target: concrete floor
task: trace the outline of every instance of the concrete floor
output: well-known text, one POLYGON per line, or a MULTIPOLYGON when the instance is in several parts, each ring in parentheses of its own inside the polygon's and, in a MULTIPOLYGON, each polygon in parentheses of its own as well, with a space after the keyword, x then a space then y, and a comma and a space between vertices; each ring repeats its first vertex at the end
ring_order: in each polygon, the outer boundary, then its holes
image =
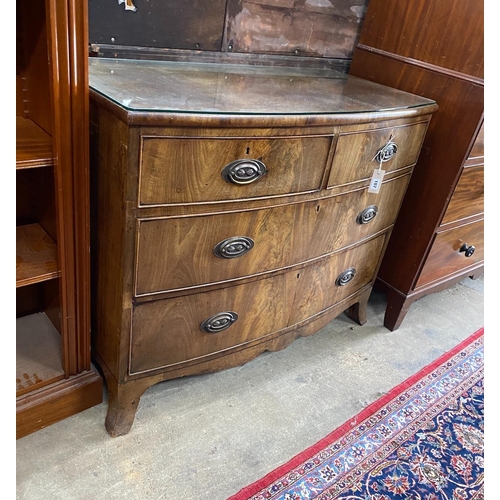
POLYGON ((475 281, 467 279, 444 291, 424 297, 414 303, 401 327, 393 333, 382 326, 386 297, 374 290, 369 302, 368 322, 360 328, 343 314, 313 336, 297 340, 283 351, 264 354, 244 366, 217 373, 164 382, 147 390, 141 400, 134 424, 129 435, 111 439, 104 429, 106 402, 16 441, 16 498, 20 500, 222 500, 256 480, 316 442, 384 393, 454 346, 484 325, 484 282, 482 278, 475 281))

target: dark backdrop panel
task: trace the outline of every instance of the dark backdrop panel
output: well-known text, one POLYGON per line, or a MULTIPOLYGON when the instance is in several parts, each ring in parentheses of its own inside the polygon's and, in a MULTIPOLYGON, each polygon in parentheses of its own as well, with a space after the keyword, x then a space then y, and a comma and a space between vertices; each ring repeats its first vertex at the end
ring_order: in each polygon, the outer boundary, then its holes
POLYGON ((123 0, 121 4, 118 0, 89 0, 89 43, 94 44, 112 44, 124 46, 134 46, 200 50, 220 51, 224 28, 225 10, 226 0, 123 0))

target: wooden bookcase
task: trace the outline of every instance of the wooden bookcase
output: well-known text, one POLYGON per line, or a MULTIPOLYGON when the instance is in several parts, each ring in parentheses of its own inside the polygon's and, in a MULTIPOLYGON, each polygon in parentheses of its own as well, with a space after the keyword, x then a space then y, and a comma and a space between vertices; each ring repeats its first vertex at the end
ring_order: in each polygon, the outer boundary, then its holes
POLYGON ((102 377, 92 368, 90 356, 89 223, 87 46, 87 3, 73 0, 18 0, 16 7, 16 292, 16 433, 19 438, 101 402, 102 398, 102 377))

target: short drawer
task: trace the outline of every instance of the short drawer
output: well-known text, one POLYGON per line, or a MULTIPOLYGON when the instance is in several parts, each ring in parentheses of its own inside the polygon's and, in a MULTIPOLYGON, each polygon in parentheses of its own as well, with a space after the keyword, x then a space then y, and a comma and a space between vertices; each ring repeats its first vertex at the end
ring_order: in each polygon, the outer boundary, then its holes
POLYGON ((259 137, 255 138, 214 137, 142 137, 141 144, 139 195, 139 206, 220 201, 246 199, 314 191, 320 189, 328 159, 333 135, 323 136, 259 137))
POLYGON ((312 202, 287 205, 266 209, 201 216, 139 220, 135 294, 140 295, 193 287, 245 277, 286 267, 316 258, 355 243, 391 226, 395 220, 410 177, 406 175, 384 183, 379 194, 371 194, 365 189, 312 202))
POLYGON ((427 128, 428 121, 408 125, 339 135, 328 184, 329 188, 368 179, 372 176, 374 169, 379 167, 380 162, 376 155, 391 141, 395 146, 388 145, 381 168, 387 172, 393 171, 413 164, 417 161, 427 128))
POLYGON ((438 233, 435 238, 433 245, 416 285, 417 288, 445 277, 459 272, 464 269, 480 264, 484 259, 484 219, 473 223, 468 224, 438 233), (472 252, 471 246, 475 248, 472 252))
POLYGON ((326 258, 318 263, 273 277, 209 292, 193 294, 187 296, 137 304, 133 308, 130 373, 134 374, 149 371, 203 358, 272 334, 284 328, 306 320, 353 294, 372 281, 385 239, 384 234, 350 250, 326 258))
POLYGON ((297 288, 289 321, 290 325, 296 324, 329 308, 333 305, 353 294, 373 280, 388 233, 385 233, 358 246, 327 258, 296 273, 297 281, 297 288))
POLYGON ((442 220, 442 224, 457 221, 480 214, 484 212, 484 165, 464 168, 442 220))

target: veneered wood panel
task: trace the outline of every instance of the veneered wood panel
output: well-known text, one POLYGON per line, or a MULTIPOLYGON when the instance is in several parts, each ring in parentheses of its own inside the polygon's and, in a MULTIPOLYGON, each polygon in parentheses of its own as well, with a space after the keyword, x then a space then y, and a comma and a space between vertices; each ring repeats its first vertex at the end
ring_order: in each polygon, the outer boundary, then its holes
POLYGON ((317 264, 303 269, 297 272, 298 284, 289 322, 292 325, 321 312, 349 296, 373 280, 375 271, 378 265, 386 236, 382 235, 351 250, 337 254, 317 264), (335 283, 340 274, 349 269, 355 269, 355 274, 351 281, 341 286, 335 283))
POLYGON ((324 137, 254 138, 164 138, 144 137, 142 141, 139 204, 144 205, 186 203, 241 199, 319 190, 323 177, 333 136, 324 137), (225 166, 236 160, 259 160, 266 166, 267 172, 264 176, 250 184, 242 185, 233 184, 224 180, 221 173, 225 166))
POLYGON ((135 305, 133 313, 131 348, 131 373, 152 370, 199 358, 231 348, 273 333, 283 328, 304 321, 330 307, 359 290, 372 280, 384 242, 383 235, 350 251, 330 256, 322 263, 267 279, 214 291, 135 305), (227 311, 235 312, 239 317, 230 327, 217 333, 205 333, 200 328, 202 322, 218 313, 227 311), (335 283, 338 276, 349 267, 356 267, 355 277, 343 287, 335 283))
POLYGON ((381 168, 387 172, 393 171, 413 164, 417 161, 427 128, 428 121, 401 127, 392 127, 351 134, 341 134, 338 139, 327 187, 346 184, 369 178, 372 176, 374 169, 379 168, 379 164, 374 158, 379 150, 385 146, 391 138, 398 146, 397 152, 391 159, 383 163, 381 168))
POLYGON ((476 222, 445 231, 437 234, 431 250, 426 260, 426 263, 419 277, 415 288, 418 288, 469 267, 480 264, 484 259, 484 219, 476 222), (460 249, 465 243, 469 246, 475 246, 475 251, 470 257, 466 257, 464 252, 460 252, 460 249))
POLYGON ((296 220, 300 222, 299 229, 293 232, 293 257, 297 263, 353 244, 389 228, 394 224, 404 195, 410 180, 410 175, 405 175, 383 183, 379 193, 368 193, 367 188, 329 199, 297 205, 296 220), (363 224, 359 220, 362 212, 373 207, 377 210, 376 216, 368 222, 363 224))
POLYGON ((256 0, 252 1, 228 0, 228 13, 226 25, 225 41, 223 49, 228 51, 248 53, 288 54, 347 59, 351 58, 363 21, 368 0, 338 0, 334 2, 327 0, 256 0))
POLYGON ((317 201, 282 206, 269 209, 205 216, 142 220, 139 227, 136 290, 137 295, 199 286, 205 284, 224 281, 270 271, 297 264, 333 252, 388 228, 393 224, 409 180, 408 175, 383 184, 379 195, 368 193, 366 189, 317 201), (225 239, 242 236, 252 239, 255 244, 251 250, 236 258, 221 258, 214 255, 214 247, 225 239), (362 211, 375 204, 378 211, 374 219, 365 224, 359 224, 358 217, 362 211))
POLYGON ((120 5, 118 1, 104 2, 100 0, 89 0, 89 39, 91 44, 112 44, 129 46, 158 47, 199 50, 220 50, 223 31, 225 12, 225 0, 200 1, 196 0, 164 0, 157 2, 149 2, 141 0, 129 0, 120 5), (136 10, 126 10, 127 5, 134 6, 136 10))
POLYGON ((350 71, 355 75, 409 92, 431 98, 439 103, 439 109, 432 117, 418 162, 415 168, 379 272, 379 277, 404 293, 411 291, 415 281, 415 277, 425 257, 429 244, 441 221, 448 200, 462 168, 483 113, 484 86, 421 67, 409 64, 357 48, 350 71))
POLYGON ((290 263, 290 258, 295 204, 274 209, 256 210, 247 212, 224 214, 211 216, 142 221, 139 228, 138 258, 136 280, 136 294, 141 294, 202 285, 207 283, 223 281, 283 267, 290 263), (247 253, 236 258, 219 258, 214 255, 214 247, 222 241, 234 237, 250 237, 255 243, 254 247, 247 253))
POLYGON ((484 0, 371 0, 368 8, 359 42, 384 51, 477 77, 483 78, 484 70, 484 0))
POLYGON ((458 221, 465 218, 480 214, 484 212, 484 165, 479 166, 469 167, 464 169, 443 217, 442 225, 453 221, 458 221))
POLYGON ((129 132, 125 124, 117 120, 104 110, 91 106, 90 115, 91 197, 91 224, 93 228, 91 244, 93 250, 91 254, 92 306, 92 344, 94 352, 106 360, 109 369, 118 376, 118 360, 120 356, 120 342, 116 340, 112 333, 120 331, 122 324, 122 311, 124 291, 124 270, 123 259, 126 229, 125 198, 127 178, 127 150, 123 145, 127 143, 129 132))
POLYGON ((154 369, 197 358, 229 348, 269 334, 287 326, 295 289, 295 283, 292 275, 281 275, 273 278, 260 280, 252 283, 184 297, 141 304, 134 307, 132 324, 131 357, 131 373, 154 369), (215 333, 207 333, 200 330, 201 323, 212 316, 225 311, 235 312, 239 317, 228 329, 215 333))

